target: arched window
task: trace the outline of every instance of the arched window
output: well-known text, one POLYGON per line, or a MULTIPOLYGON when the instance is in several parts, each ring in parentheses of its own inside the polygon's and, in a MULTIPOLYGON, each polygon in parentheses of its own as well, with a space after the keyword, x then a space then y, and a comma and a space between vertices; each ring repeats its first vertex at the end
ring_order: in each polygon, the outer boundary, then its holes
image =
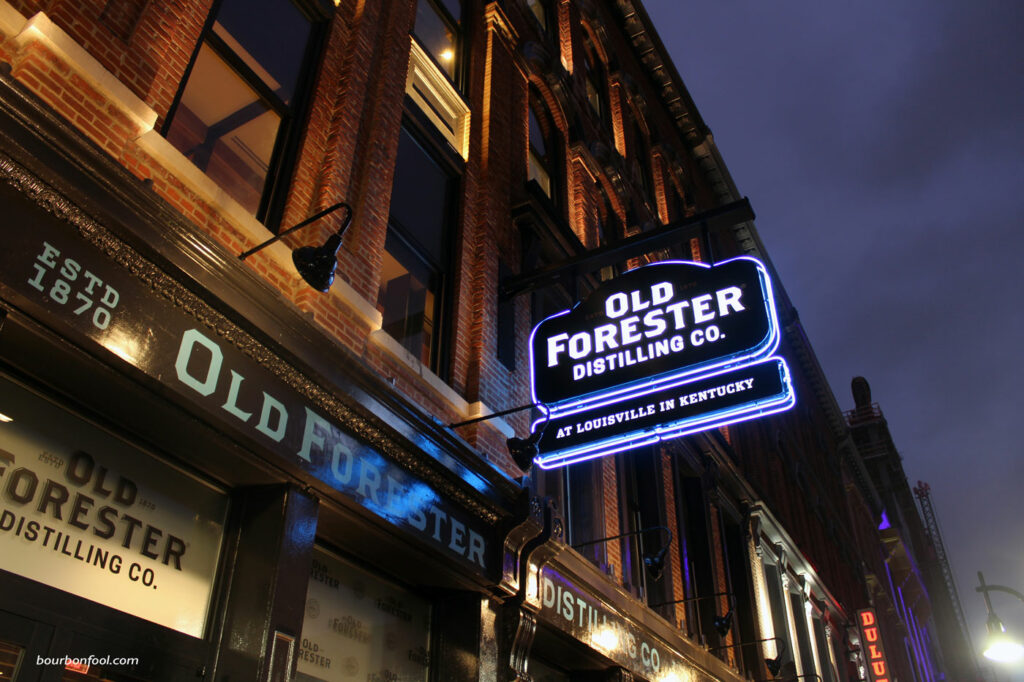
POLYGON ((608 98, 607 91, 607 79, 602 61, 588 32, 584 32, 584 75, 587 99, 591 109, 596 117, 607 125, 608 98))
POLYGON ((537 92, 531 92, 528 115, 529 119, 529 154, 527 179, 536 182, 546 196, 554 201, 556 197, 555 184, 556 170, 554 152, 554 123, 546 107, 537 92))
POLYGON ((637 165, 639 172, 640 187, 644 200, 651 204, 654 196, 654 185, 651 167, 652 159, 647 135, 639 121, 636 113, 631 110, 632 138, 633 146, 630 154, 633 162, 637 165))
POLYGON ((527 0, 527 6, 536 19, 542 30, 546 33, 550 33, 553 24, 552 11, 550 0, 527 0))

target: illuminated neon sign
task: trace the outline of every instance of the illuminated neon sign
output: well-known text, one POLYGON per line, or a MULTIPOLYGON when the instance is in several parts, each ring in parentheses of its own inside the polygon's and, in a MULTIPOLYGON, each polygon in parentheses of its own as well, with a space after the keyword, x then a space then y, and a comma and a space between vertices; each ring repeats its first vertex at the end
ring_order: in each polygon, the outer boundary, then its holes
POLYGON ((858 618, 862 639, 862 647, 870 673, 872 682, 889 682, 891 676, 881 639, 875 612, 872 608, 858 611, 858 618))
POLYGON ((700 263, 669 261, 638 268, 604 284, 572 309, 547 318, 534 328, 530 342, 531 382, 534 401, 541 404, 544 417, 533 424, 534 431, 544 428, 535 461, 541 468, 551 468, 786 410, 796 403, 787 365, 773 354, 779 345, 778 325, 770 281, 762 263, 745 256, 712 266, 700 263))

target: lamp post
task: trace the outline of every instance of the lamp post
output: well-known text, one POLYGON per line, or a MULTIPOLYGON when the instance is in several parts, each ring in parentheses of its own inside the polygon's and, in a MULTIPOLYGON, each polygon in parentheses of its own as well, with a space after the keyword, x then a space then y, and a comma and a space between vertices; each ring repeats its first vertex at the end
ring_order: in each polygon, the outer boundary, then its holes
POLYGON ((1002 622, 995 613, 990 600, 989 592, 996 591, 1009 593, 1024 602, 1024 595, 1014 589, 1000 585, 986 585, 983 575, 979 570, 978 575, 980 585, 976 587, 976 591, 983 593, 988 613, 987 620, 987 633, 986 644, 982 655, 991 660, 1003 663, 1013 663, 1019 661, 1024 655, 1024 645, 1009 636, 1002 622))

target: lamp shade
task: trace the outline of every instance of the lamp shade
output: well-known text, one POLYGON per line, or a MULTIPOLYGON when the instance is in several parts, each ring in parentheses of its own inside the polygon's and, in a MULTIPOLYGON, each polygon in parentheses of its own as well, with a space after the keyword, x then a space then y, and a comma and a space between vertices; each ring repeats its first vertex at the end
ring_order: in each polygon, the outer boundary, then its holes
POLYGON ((720 617, 716 617, 713 621, 714 627, 720 638, 724 638, 730 632, 732 625, 733 613, 732 609, 724 615, 720 617))
POLYGON ((337 263, 337 254, 341 244, 341 233, 335 233, 330 236, 323 246, 316 247, 308 246, 295 249, 292 255, 293 262, 300 276, 313 288, 322 292, 327 292, 334 280, 337 263))

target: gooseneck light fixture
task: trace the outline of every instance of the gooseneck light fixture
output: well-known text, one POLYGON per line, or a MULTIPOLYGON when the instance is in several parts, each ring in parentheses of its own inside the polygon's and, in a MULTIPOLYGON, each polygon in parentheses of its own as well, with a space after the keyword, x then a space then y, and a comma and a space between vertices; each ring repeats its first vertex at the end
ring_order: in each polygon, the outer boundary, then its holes
POLYGON ((278 241, 285 236, 292 233, 341 208, 346 209, 346 215, 341 227, 320 247, 305 246, 295 249, 292 254, 292 260, 300 276, 312 287, 322 292, 327 292, 334 280, 337 263, 337 254, 341 244, 341 239, 351 222, 353 212, 351 206, 344 202, 339 202, 319 212, 290 228, 280 231, 273 237, 255 247, 240 254, 238 260, 244 260, 251 255, 278 241))
POLYGON ((669 605, 693 602, 725 596, 730 597, 730 609, 725 615, 714 618, 713 625, 720 638, 724 638, 731 630, 734 611, 733 598, 733 594, 726 592, 721 592, 710 595, 693 597, 648 605, 652 608, 669 605))
POLYGON ((786 640, 776 637, 767 638, 746 642, 730 644, 710 649, 711 652, 717 651, 733 647, 739 647, 748 646, 774 640, 782 645, 775 658, 765 658, 764 661, 767 668, 773 677, 777 676, 781 669, 786 648, 786 640))
POLYGON ((990 660, 1002 663, 1014 663, 1024 658, 1024 645, 1007 634, 1005 627, 996 614, 992 606, 989 592, 994 591, 1009 593, 1024 602, 1024 594, 1006 586, 985 584, 982 572, 978 571, 979 584, 975 591, 983 593, 987 609, 987 636, 983 655, 990 660))
MULTIPOLYGON (((550 419, 550 413, 546 412, 544 423, 526 438, 511 437, 506 440, 506 446, 510 455, 518 468, 524 472, 528 472, 532 465, 534 457, 538 455, 538 444, 550 419)), ((504 416, 531 408, 537 408, 541 405, 537 403, 531 403, 459 422, 448 424, 449 428, 456 428, 504 416)))
POLYGON ((664 563, 666 555, 673 538, 671 531, 666 526, 653 526, 647 528, 577 544, 571 546, 576 549, 640 534, 655 530, 660 530, 665 532, 668 538, 660 550, 653 554, 644 554, 643 559, 644 565, 654 581, 660 578, 664 568, 664 563))

